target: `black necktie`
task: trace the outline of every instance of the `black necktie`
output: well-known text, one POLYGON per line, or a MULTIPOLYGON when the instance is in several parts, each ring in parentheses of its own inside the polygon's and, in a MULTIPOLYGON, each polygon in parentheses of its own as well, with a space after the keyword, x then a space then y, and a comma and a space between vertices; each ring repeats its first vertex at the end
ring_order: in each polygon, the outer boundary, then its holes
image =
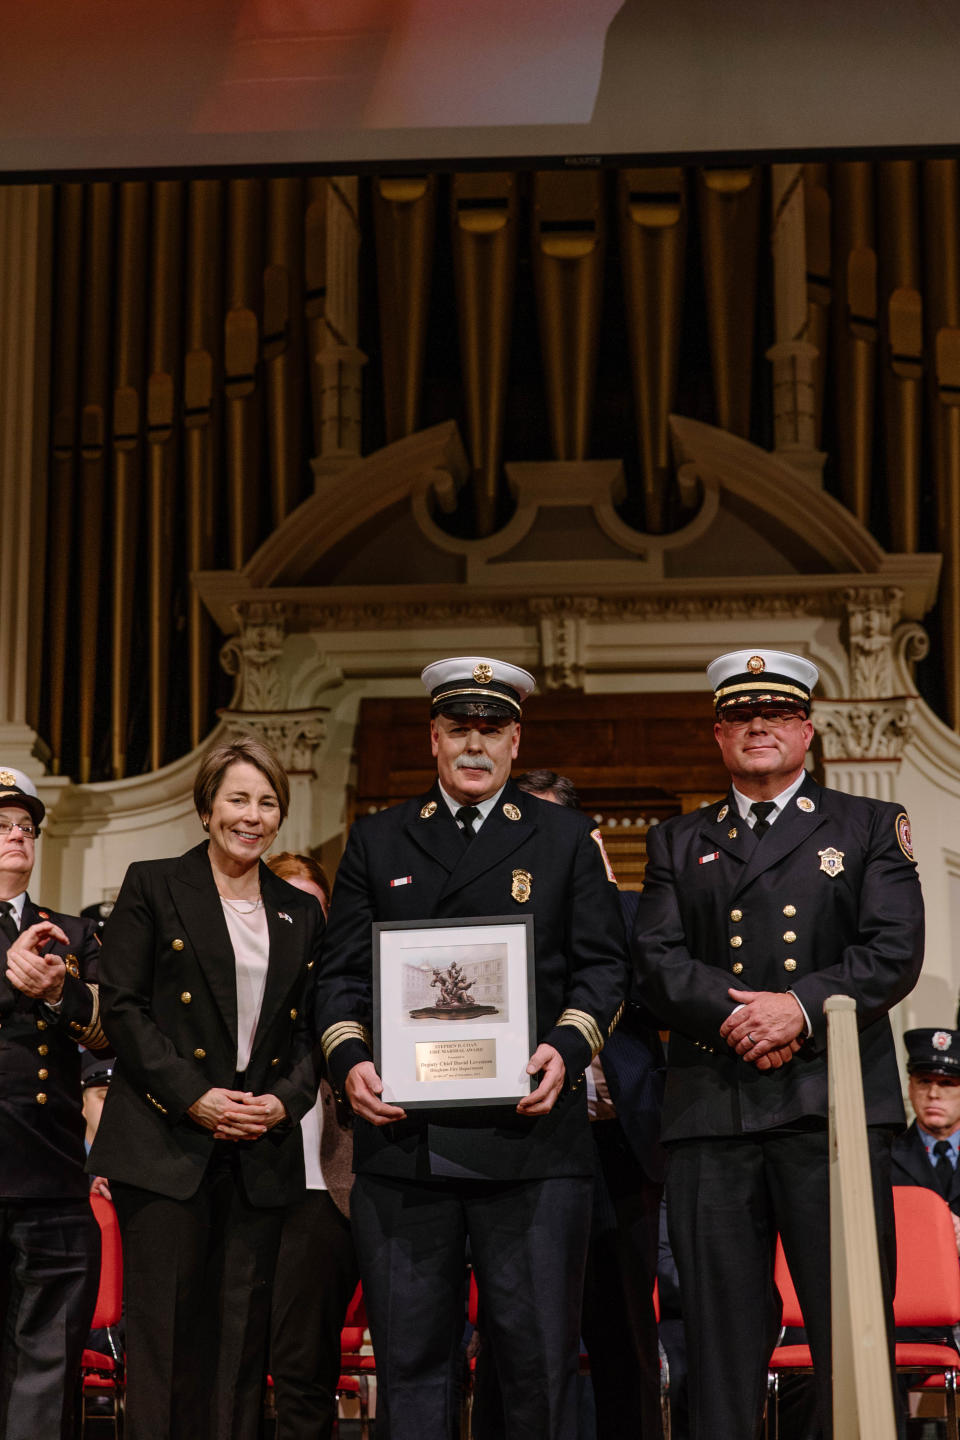
POLYGON ((950 1191, 954 1174, 954 1169, 950 1159, 950 1143, 946 1140, 939 1140, 934 1143, 933 1151, 936 1156, 935 1171, 942 1194, 947 1197, 950 1191))
POLYGON ((456 812, 456 819, 462 823, 464 838, 468 843, 474 839, 476 833, 473 827, 473 822, 480 812, 477 806, 462 806, 456 812))
POLYGON ((750 807, 751 812, 756 816, 756 822, 753 828, 754 834, 758 840, 771 828, 771 823, 767 817, 776 807, 774 802, 753 802, 750 807))
POLYGON ((10 901, 0 901, 0 932, 5 938, 8 944, 15 942, 18 938, 19 932, 13 913, 13 907, 10 901))

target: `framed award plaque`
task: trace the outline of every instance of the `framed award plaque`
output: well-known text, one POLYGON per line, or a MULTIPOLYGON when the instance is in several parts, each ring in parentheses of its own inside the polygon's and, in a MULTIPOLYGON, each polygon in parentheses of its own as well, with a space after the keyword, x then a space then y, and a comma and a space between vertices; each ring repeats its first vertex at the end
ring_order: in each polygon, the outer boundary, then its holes
POLYGON ((536 1079, 526 1074, 526 1066, 536 1046, 535 994, 533 964, 533 916, 508 916, 410 922, 378 922, 373 925, 374 1059, 384 1085, 383 1100, 406 1108, 514 1104, 536 1087, 536 1079))

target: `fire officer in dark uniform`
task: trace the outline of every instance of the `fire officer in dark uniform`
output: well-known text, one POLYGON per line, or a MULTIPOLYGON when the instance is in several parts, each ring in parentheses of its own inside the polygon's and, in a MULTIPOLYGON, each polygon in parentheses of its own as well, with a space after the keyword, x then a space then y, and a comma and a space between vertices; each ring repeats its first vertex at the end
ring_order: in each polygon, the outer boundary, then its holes
POLYGON ((896 1258, 890 1178, 890 1142, 904 1120, 895 1050, 887 1013, 915 985, 923 955, 923 911, 906 814, 894 804, 823 789, 805 774, 804 759, 814 733, 808 711, 817 668, 801 657, 763 649, 724 654, 707 668, 715 693, 715 735, 733 784, 724 801, 667 822, 648 833, 648 866, 633 939, 641 994, 671 1031, 662 1136, 668 1145, 667 1210, 689 1342, 692 1440, 749 1440, 760 1433, 768 1357, 778 1334, 780 1308, 772 1277, 775 1236, 779 1230, 802 1307, 814 1359, 821 1423, 830 1435, 831 1375, 826 1026, 822 1003, 833 993, 855 998, 882 1273, 889 1307, 896 1258))
POLYGON ((453 1370, 464 1322, 463 1255, 468 1237, 504 1398, 504 1435, 538 1440, 571 1440, 576 1433, 575 1389, 581 1294, 589 1227, 593 1161, 582 1076, 618 1018, 627 985, 626 947, 616 885, 597 833, 582 815, 524 793, 508 778, 519 745, 521 704, 535 683, 526 671, 483 656, 437 661, 422 673, 432 700, 430 734, 439 777, 429 793, 354 823, 335 883, 318 989, 319 1031, 334 1085, 344 1090, 357 1115, 352 1221, 378 1368, 378 1426, 390 1440, 442 1440, 454 1431, 453 1370), (388 1102, 370 1056, 372 922, 499 916, 533 916, 537 1045, 527 1067, 535 1087, 515 1105, 404 1110, 388 1102))
POLYGON ((954 1214, 954 1224, 960 1246, 960 1097, 960 1031, 940 1029, 914 1029, 904 1034, 909 1080, 909 1097, 917 1119, 893 1142, 893 1184, 925 1186, 944 1196, 954 1214))
POLYGON ((29 778, 20 771, 0 766, 0 1031, 0 1282, 4 1303, 0 1348, 0 1433, 8 1440, 72 1436, 73 1404, 81 1356, 95 1304, 99 1274, 99 1232, 88 1203, 78 1041, 89 1048, 107 1048, 99 1023, 96 962, 99 945, 92 922, 37 907, 25 892, 34 865, 35 843, 46 810, 29 778))

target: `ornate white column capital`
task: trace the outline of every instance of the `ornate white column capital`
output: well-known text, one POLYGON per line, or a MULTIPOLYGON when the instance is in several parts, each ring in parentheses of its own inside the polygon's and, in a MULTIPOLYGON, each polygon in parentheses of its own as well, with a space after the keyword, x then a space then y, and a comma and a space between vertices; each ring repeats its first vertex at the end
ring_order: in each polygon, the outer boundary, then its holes
POLYGON ((276 712, 257 712, 245 710, 229 710, 220 712, 220 719, 231 736, 253 734, 270 746, 289 775, 316 777, 327 738, 326 721, 327 710, 323 707, 296 711, 276 712))
POLYGON ((817 700, 813 708, 813 719, 822 742, 824 759, 829 762, 844 761, 899 760, 910 737, 912 725, 912 701, 902 698, 875 698, 877 699, 817 700))

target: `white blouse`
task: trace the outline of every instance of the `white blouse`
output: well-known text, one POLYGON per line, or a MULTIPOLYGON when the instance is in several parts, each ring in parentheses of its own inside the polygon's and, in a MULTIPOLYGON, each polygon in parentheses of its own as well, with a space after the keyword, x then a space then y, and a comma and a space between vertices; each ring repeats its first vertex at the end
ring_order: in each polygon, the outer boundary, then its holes
POLYGON ((269 958, 269 939, 265 906, 261 902, 253 912, 242 913, 230 902, 221 896, 221 901, 235 957, 238 1029, 237 1072, 243 1072, 249 1063, 264 996, 269 958))

